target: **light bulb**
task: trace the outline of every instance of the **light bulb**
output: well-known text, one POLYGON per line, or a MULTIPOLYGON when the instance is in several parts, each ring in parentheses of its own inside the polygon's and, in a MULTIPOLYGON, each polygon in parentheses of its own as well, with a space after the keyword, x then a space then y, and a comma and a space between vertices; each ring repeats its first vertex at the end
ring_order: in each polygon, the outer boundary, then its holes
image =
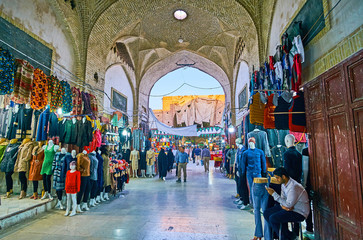
POLYGON ((183 43, 183 39, 180 37, 178 40, 179 43, 183 43))
POLYGON ((228 129, 229 133, 233 133, 235 130, 235 128, 231 125, 228 129))
POLYGON ((61 115, 62 115, 62 109, 60 107, 57 111, 58 114, 61 115))

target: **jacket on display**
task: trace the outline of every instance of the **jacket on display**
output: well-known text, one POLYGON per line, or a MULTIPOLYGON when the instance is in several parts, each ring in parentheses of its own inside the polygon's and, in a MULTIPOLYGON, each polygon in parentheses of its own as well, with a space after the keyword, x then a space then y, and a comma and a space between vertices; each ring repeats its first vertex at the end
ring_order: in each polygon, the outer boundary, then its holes
POLYGON ((88 156, 88 155, 81 153, 77 155, 77 171, 80 171, 82 177, 86 177, 90 176, 90 160, 88 156))
POLYGON ((289 111, 291 104, 289 101, 291 101, 291 99, 285 98, 283 96, 279 96, 278 99, 278 106, 276 107, 274 112, 277 113, 287 113, 285 114, 276 114, 275 117, 275 128, 279 130, 288 130, 289 128, 289 114, 287 114, 289 111))
POLYGON ((0 85, 0 94, 3 95, 12 93, 14 89, 14 77, 16 69, 15 60, 13 56, 10 51, 7 50, 0 47, 0 60, 1 58, 0 65, 0 70, 1 68, 0 75, 1 82, 0 85))
POLYGON ((33 109, 29 108, 30 109, 25 108, 25 105, 20 105, 19 108, 18 115, 17 113, 17 118, 16 122, 18 123, 18 127, 16 133, 16 138, 19 139, 31 138, 32 134, 31 129, 32 117, 33 113, 33 109))
POLYGON ((64 89, 57 77, 53 76, 49 76, 51 77, 48 77, 48 89, 51 96, 50 105, 50 111, 52 112, 56 112, 58 109, 62 107, 64 91, 64 89))
POLYGON ((32 155, 32 159, 30 163, 29 177, 29 181, 39 181, 43 179, 41 174, 42 167, 44 160, 44 150, 42 147, 36 146, 33 148, 32 155))
POLYGON ((48 81, 47 77, 42 70, 36 68, 33 74, 33 85, 30 102, 32 109, 36 110, 40 110, 44 108, 48 103, 48 96, 47 98, 48 91, 48 81))
POLYGON ((74 171, 73 173, 69 170, 66 175, 67 175, 65 182, 65 190, 67 194, 75 194, 79 192, 80 191, 81 179, 81 175, 79 171, 74 171))
POLYGON ((256 148, 257 148, 263 151, 266 156, 269 157, 271 156, 271 153, 269 144, 267 134, 265 131, 257 130, 255 130, 249 133, 248 132, 247 139, 254 137, 256 141, 256 148))
POLYGON ((31 138, 34 139, 36 138, 37 134, 38 125, 39 121, 39 118, 42 112, 39 110, 34 110, 33 112, 32 121, 31 119, 32 124, 30 125, 32 125, 31 130, 31 138))
POLYGON ((285 152, 287 151, 287 148, 285 146, 279 145, 280 146, 273 147, 271 150, 271 155, 273 163, 273 167, 276 168, 283 167, 284 165, 283 157, 285 152))
POLYGON ((78 166, 77 162, 77 158, 73 158, 71 154, 72 153, 67 153, 65 157, 64 155, 63 165, 62 163, 61 177, 64 179, 66 178, 66 174, 69 169, 70 171, 70 163, 74 161, 78 166))
POLYGON ((21 104, 30 102, 30 97, 32 89, 34 68, 33 67, 28 61, 20 59, 16 59, 15 62, 16 67, 16 71, 14 77, 14 90, 11 96, 12 96, 11 100, 17 103, 21 104))
POLYGON ((270 113, 273 113, 276 107, 273 103, 273 100, 274 94, 273 94, 269 96, 268 97, 267 103, 264 110, 264 128, 267 129, 274 129, 275 127, 275 116, 272 114, 270 113))
POLYGON ((264 113, 265 105, 261 100, 260 93, 258 92, 252 96, 252 102, 250 105, 250 123, 253 124, 259 125, 263 125, 264 121, 264 113))
MULTIPOLYGON (((305 113, 300 113, 302 114, 289 114, 289 127, 291 131, 298 132, 306 132, 306 117, 305 113)), ((304 96, 303 92, 299 92, 294 98, 293 96, 293 102, 292 106, 289 111, 289 112, 293 113, 293 112, 297 113, 298 112, 305 112, 305 109, 304 96)))
POLYGON ((14 172, 14 169, 15 163, 17 159, 18 151, 20 144, 21 143, 16 143, 12 144, 9 144, 5 150, 2 160, 0 164, 0 170, 3 172, 14 172))
POLYGON ((52 167, 53 175, 53 188, 57 190, 57 191, 66 189, 65 188, 65 179, 62 174, 62 169, 64 161, 66 154, 60 153, 62 152, 57 152, 55 155, 52 167))
POLYGON ((70 84, 66 81, 62 80, 64 81, 61 81, 61 84, 64 90, 64 92, 62 104, 62 111, 65 113, 70 113, 72 111, 73 107, 72 96, 72 92, 70 86, 70 84))
POLYGON ((98 189, 102 190, 104 184, 103 173, 103 163, 104 161, 102 157, 99 153, 96 153, 97 160, 98 160, 97 177, 97 183, 98 189))
POLYGON ((9 122, 8 127, 7 134, 6 138, 10 140, 15 138, 16 136, 16 132, 18 128, 18 120, 19 120, 18 116, 18 112, 15 112, 15 108, 11 108, 11 112, 9 118, 9 122))
POLYGON ((59 130, 58 119, 57 115, 53 112, 51 114, 50 112, 49 123, 49 129, 48 134, 49 138, 51 138, 59 136, 59 130))
POLYGON ((2 108, 4 109, 0 109, 0 124, 1 122, 0 129, 0 137, 4 137, 5 138, 6 136, 8 124, 9 118, 9 109, 2 108))
POLYGON ((80 149, 80 151, 82 151, 84 147, 89 145, 92 141, 93 140, 92 127, 92 123, 87 120, 86 119, 83 123, 83 118, 82 120, 78 120, 76 124, 77 139, 76 144, 80 149))
POLYGON ((301 183, 302 171, 302 155, 295 149, 297 148, 293 146, 293 147, 288 148, 286 152, 284 153, 283 157, 284 163, 284 167, 287 171, 290 177, 292 178, 299 183, 301 183))
POLYGON ((257 148, 253 149, 249 149, 244 152, 242 156, 242 174, 249 173, 253 175, 254 176, 258 176, 265 175, 267 171, 266 166, 266 161, 265 156, 263 151, 257 148))
POLYGON ((96 153, 92 153, 92 152, 88 154, 88 156, 90 160, 90 180, 92 180, 97 181, 98 173, 98 160, 96 156, 96 153))
POLYGON ((39 119, 38 128, 37 134, 36 141, 43 141, 47 140, 48 125, 49 121, 50 113, 50 109, 48 108, 40 115, 39 119))
POLYGON ((83 112, 82 100, 82 96, 80 90, 78 88, 74 87, 71 88, 73 99, 73 106, 72 115, 81 115, 83 112))
POLYGON ((24 144, 21 144, 18 149, 18 153, 14 168, 14 172, 27 172, 29 169, 29 163, 32 158, 32 155, 33 149, 36 145, 36 143, 31 141, 24 144))

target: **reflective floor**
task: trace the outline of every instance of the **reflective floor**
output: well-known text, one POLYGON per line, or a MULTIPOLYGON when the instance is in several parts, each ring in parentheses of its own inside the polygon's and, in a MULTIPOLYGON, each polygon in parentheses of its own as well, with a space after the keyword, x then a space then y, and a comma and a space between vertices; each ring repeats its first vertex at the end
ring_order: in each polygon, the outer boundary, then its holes
POLYGON ((6 230, 0 231, 0 239, 63 239, 120 239, 135 240, 142 239, 147 240, 192 239, 219 240, 223 239, 244 240, 253 238, 254 230, 254 216, 249 212, 242 211, 236 208, 232 197, 235 193, 235 182, 222 176, 220 172, 211 168, 211 173, 204 173, 204 167, 188 164, 188 178, 186 183, 176 183, 175 170, 167 176, 166 183, 157 178, 151 179, 132 179, 126 187, 127 191, 124 198, 113 199, 94 208, 87 212, 71 217, 64 217, 64 211, 53 210, 38 217, 15 226, 6 230))

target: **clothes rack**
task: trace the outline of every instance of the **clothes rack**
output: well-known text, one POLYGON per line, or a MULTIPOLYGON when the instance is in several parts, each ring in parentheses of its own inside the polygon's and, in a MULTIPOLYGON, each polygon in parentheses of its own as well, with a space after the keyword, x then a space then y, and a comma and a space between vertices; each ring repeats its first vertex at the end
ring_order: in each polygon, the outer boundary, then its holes
POLYGON ((268 113, 271 115, 276 115, 291 114, 305 114, 305 112, 278 112, 276 113, 268 113))

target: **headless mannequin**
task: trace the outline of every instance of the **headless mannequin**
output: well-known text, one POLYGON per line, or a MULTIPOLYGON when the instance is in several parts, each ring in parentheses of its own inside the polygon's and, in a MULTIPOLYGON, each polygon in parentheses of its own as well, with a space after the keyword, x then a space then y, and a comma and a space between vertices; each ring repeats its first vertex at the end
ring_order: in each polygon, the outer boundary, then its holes
MULTIPOLYGON (((59 147, 58 145, 54 145, 53 140, 49 140, 48 143, 48 145, 44 145, 43 148, 44 150, 48 150, 49 151, 54 146, 53 150, 56 152, 58 151, 59 147)), ((43 174, 43 183, 48 185, 51 186, 50 179, 51 179, 51 175, 45 174, 43 174), (49 180, 49 184, 48 182, 49 180)), ((53 198, 51 194, 50 189, 47 192, 46 190, 41 200, 48 198, 51 200, 53 200, 53 198)), ((43 165, 44 167, 44 162, 43 165)))
MULTIPOLYGON (((147 170, 143 169, 141 171, 142 176, 140 177, 145 178, 146 177, 145 173, 146 171, 147 170)), ((145 150, 143 147, 141 151, 142 151, 143 154, 145 151, 145 150)))
MULTIPOLYGON (((79 204, 77 205, 77 209, 76 211, 80 213, 81 213, 84 211, 82 210, 87 211, 89 210, 87 202, 83 202, 82 207, 81 204, 79 204)), ((85 149, 84 151, 83 149, 82 154, 87 155, 88 155, 87 151, 85 149)), ((84 199, 84 197, 86 195, 85 192, 82 193, 84 199), (85 195, 83 195, 84 193, 85 195)), ((89 187, 88 185, 87 187, 89 187)))
MULTIPOLYGON (((96 202, 96 198, 95 194, 97 190, 97 181, 96 179, 94 185, 92 185, 92 181, 93 181, 95 180, 91 180, 91 188, 90 192, 91 194, 90 203, 90 207, 94 207, 99 204, 96 202)), ((92 151, 92 154, 96 155, 96 151, 92 151)), ((97 163, 97 168, 98 166, 98 161, 97 163)))
MULTIPOLYGON (((140 157, 139 156, 138 152, 135 148, 131 153, 132 157, 132 166, 138 165, 138 161, 140 157), (136 160, 136 164, 135 162, 136 160)), ((137 174, 137 170, 138 170, 135 166, 135 169, 133 166, 133 176, 134 178, 138 178, 137 174)))
MULTIPOLYGON (((19 181, 20 181, 22 186, 21 189, 22 187, 21 193, 19 197, 19 200, 25 198, 26 196, 26 191, 27 179, 25 175, 26 172, 22 172, 24 171, 20 172, 19 173, 19 181), (25 188, 24 190, 24 186, 25 184, 25 188), (23 178, 20 177, 23 176, 23 178)), ((23 145, 31 141, 31 139, 24 139, 21 145, 23 145)))
MULTIPOLYGON (((67 206, 65 216, 67 216, 69 215, 70 217, 76 215, 77 203, 77 193, 68 193, 66 188, 67 200, 67 206), (72 211, 70 215, 69 212, 71 208, 71 202, 72 204, 72 211)), ((72 178, 71 178, 67 176, 66 180, 66 184, 70 183, 68 181, 72 181, 71 183, 73 186, 77 186, 77 190, 79 190, 80 186, 80 179, 79 180, 79 184, 77 181, 77 177, 78 178, 80 178, 80 173, 76 173, 76 179, 72 178), (76 181, 74 181, 75 179, 76 181)), ((71 161, 69 173, 74 174, 76 171, 76 163, 71 161)))
MULTIPOLYGON (((13 193, 12 184, 13 186, 12 174, 14 173, 13 171, 11 172, 7 173, 9 172, 4 173, 6 174, 6 179, 10 179, 10 181, 9 180, 5 181, 8 183, 8 181, 11 182, 10 184, 10 188, 12 188, 7 192, 6 197, 7 198, 9 198, 13 193)), ((16 139, 12 139, 11 141, 10 139, 10 144, 14 144, 18 142, 18 140, 16 139)), ((17 104, 16 106, 18 106, 17 104)))
MULTIPOLYGON (((57 196, 59 196, 58 199, 57 206, 56 204, 55 208, 60 208, 58 209, 63 210, 64 208, 64 207, 61 201, 62 201, 62 196, 61 198, 63 190, 57 190, 57 196)), ((67 152, 65 148, 61 148, 61 153, 63 154, 67 154, 67 152)))

